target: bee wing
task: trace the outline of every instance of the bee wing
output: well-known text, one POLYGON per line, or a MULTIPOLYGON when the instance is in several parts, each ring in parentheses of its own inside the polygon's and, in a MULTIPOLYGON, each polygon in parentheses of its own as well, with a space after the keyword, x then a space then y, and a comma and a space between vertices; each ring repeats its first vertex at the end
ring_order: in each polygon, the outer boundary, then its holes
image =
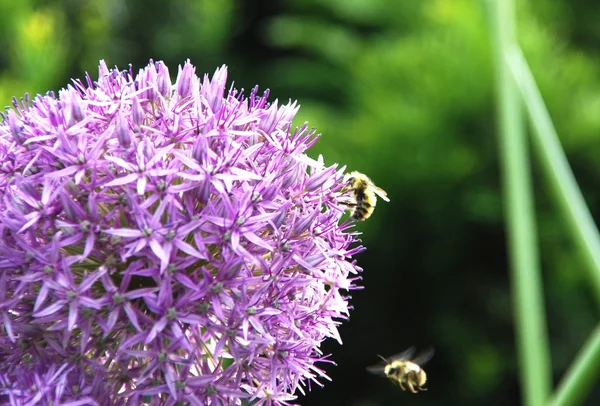
POLYGON ((385 375, 385 365, 378 364, 376 365, 370 366, 366 368, 367 371, 373 374, 378 375, 385 375))
POLYGON ((374 185, 371 186, 373 187, 371 187, 374 193, 375 193, 385 201, 388 202, 391 200, 387 197, 387 192, 386 192, 382 189, 374 185))
POLYGON ((402 352, 391 357, 390 356, 390 361, 406 361, 411 360, 415 353, 415 347, 413 346, 402 352))
POLYGON ((386 358, 380 355, 378 355, 381 359, 380 363, 366 368, 368 372, 378 375, 385 375, 385 368, 386 366, 389 362, 386 358))
POLYGON ((426 350, 422 352, 413 359, 412 362, 420 366, 424 365, 426 363, 433 357, 434 353, 434 349, 430 347, 426 350))

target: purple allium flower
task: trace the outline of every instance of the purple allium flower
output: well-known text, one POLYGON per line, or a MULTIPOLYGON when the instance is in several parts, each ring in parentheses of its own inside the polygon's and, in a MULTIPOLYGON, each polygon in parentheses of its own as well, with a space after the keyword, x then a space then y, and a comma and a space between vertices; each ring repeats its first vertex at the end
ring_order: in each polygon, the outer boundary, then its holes
POLYGON ((267 104, 268 91, 259 97, 257 87, 247 99, 233 89, 226 94, 227 68, 218 68, 212 78, 199 79, 189 61, 180 69, 176 83, 172 85, 166 65, 152 62, 135 76, 129 71, 110 70, 101 61, 99 81, 77 81, 59 92, 17 102, 2 117, 0 128, 0 311, 3 326, 0 330, 0 402, 19 404, 117 405, 132 404, 173 405, 241 404, 244 398, 252 404, 284 405, 295 399, 295 392, 327 375, 314 364, 325 361, 319 346, 328 336, 340 340, 336 326, 348 316, 348 299, 343 293, 353 288, 359 269, 350 257, 362 250, 348 221, 343 221, 343 168, 327 167, 304 154, 318 138, 306 125, 293 130, 291 122, 299 106, 267 104))

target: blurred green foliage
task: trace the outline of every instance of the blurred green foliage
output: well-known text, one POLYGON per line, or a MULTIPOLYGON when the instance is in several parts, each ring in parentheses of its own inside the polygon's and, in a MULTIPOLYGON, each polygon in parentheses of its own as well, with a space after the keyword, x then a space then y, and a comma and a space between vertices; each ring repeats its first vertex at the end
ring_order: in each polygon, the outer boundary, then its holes
MULTIPOLYGON (((339 367, 326 367, 333 381, 298 400, 305 405, 332 405, 375 406, 402 403, 416 405, 503 405, 519 403, 512 315, 497 154, 492 57, 487 10, 483 2, 471 0, 429 0, 396 2, 391 0, 290 0, 283 2, 228 0, 215 1, 101 0, 0 0, 0 100, 9 105, 11 97, 57 90, 88 70, 95 77, 99 58, 112 66, 141 68, 151 59, 165 61, 175 76, 177 66, 189 57, 199 73, 210 72, 225 62, 237 88, 269 87, 273 98, 298 100, 302 106, 296 124, 308 121, 323 134, 313 153, 368 174, 390 195, 391 203, 381 202, 371 220, 357 226, 369 251, 359 256, 365 290, 354 292, 351 320, 340 327, 344 345, 326 342, 324 352, 331 352, 339 367), (367 374, 364 367, 410 346, 434 346, 437 354, 428 366, 429 391, 418 395, 406 394, 384 379, 367 374)), ((597 60, 600 49, 600 6, 579 0, 533 0, 519 3, 519 38, 540 87, 580 185, 595 217, 600 219, 600 194, 597 187, 600 169, 600 65, 597 60)), ((536 197, 554 377, 557 382, 599 317, 578 252, 573 247, 545 182, 534 166, 536 197)), ((586 404, 600 403, 598 387, 586 404)))

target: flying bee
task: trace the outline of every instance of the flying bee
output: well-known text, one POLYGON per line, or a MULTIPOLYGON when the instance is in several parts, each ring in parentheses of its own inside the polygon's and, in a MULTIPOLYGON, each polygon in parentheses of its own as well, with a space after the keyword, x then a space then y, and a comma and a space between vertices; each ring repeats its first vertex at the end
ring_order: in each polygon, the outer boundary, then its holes
POLYGON ((407 386, 412 393, 428 390, 424 386, 427 380, 426 372, 421 368, 425 363, 431 359, 434 353, 433 349, 429 349, 414 357, 415 349, 412 347, 401 353, 388 359, 380 356, 384 363, 366 368, 368 371, 375 374, 384 375, 393 381, 398 383, 401 389, 405 391, 407 386))
POLYGON ((387 202, 390 201, 385 191, 377 186, 365 175, 356 171, 350 173, 345 175, 344 180, 346 187, 350 192, 354 200, 353 202, 348 202, 342 203, 352 208, 351 209, 351 217, 358 221, 363 221, 370 217, 376 207, 377 199, 377 195, 387 202))

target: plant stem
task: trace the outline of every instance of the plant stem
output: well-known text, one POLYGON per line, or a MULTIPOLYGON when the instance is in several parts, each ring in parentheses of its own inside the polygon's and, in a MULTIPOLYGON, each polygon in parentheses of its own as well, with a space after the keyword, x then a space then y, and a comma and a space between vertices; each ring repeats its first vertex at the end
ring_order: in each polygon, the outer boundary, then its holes
POLYGON ((526 104, 530 119, 534 128, 534 144, 539 153, 544 169, 551 182, 557 198, 576 242, 583 253, 588 265, 589 274, 598 304, 600 304, 600 235, 582 194, 578 186, 541 95, 528 65, 520 49, 515 46, 507 52, 507 60, 526 104))
POLYGON ((544 405, 549 397, 552 382, 541 278, 534 212, 534 208, 527 140, 520 96, 506 62, 505 51, 516 43, 514 0, 495 0, 492 8, 493 14, 494 44, 496 63, 497 103, 499 118, 499 142, 507 228, 508 247, 511 269, 511 277, 519 370, 523 394, 523 405, 534 406, 544 405))
POLYGON ((548 404, 551 406, 563 406, 581 404, 586 396, 598 381, 600 373, 600 324, 595 329, 561 381, 554 395, 548 404))

